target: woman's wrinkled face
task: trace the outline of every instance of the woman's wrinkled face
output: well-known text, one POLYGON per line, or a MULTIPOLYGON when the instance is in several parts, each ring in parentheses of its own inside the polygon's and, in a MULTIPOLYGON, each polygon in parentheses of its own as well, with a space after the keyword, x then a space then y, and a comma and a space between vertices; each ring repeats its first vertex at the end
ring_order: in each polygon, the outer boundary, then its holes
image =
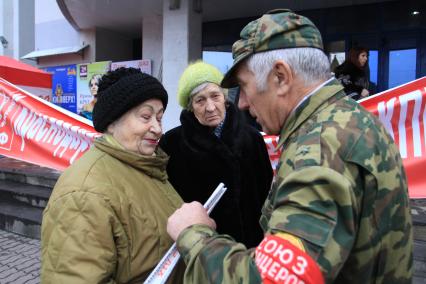
POLYGON ((225 97, 221 89, 217 84, 209 83, 206 87, 196 94, 194 96, 192 100, 192 106, 194 114, 200 124, 214 128, 216 127, 224 120, 226 107, 225 104, 225 97))
POLYGON ((359 63, 361 67, 364 67, 368 59, 368 55, 367 52, 363 52, 359 54, 358 59, 359 63))
POLYGON ((128 111, 117 120, 108 126, 108 133, 112 135, 126 150, 143 155, 152 155, 156 149, 159 140, 162 134, 162 127, 161 123, 164 111, 163 103, 157 99, 150 99, 135 107, 128 111))

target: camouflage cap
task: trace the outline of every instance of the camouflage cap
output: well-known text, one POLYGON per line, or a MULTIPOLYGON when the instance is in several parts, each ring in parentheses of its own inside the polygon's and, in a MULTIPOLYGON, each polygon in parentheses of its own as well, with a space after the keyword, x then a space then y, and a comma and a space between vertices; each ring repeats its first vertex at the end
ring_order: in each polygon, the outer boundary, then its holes
POLYGON ((277 9, 268 12, 258 19, 251 22, 244 27, 240 34, 241 39, 235 42, 232 47, 232 52, 234 61, 232 67, 226 74, 221 83, 222 87, 228 88, 236 85, 234 78, 234 74, 237 65, 250 55, 257 53, 276 49, 280 49, 300 47, 311 47, 323 50, 323 45, 321 35, 316 26, 306 17, 296 14, 290 10, 284 9, 277 9))

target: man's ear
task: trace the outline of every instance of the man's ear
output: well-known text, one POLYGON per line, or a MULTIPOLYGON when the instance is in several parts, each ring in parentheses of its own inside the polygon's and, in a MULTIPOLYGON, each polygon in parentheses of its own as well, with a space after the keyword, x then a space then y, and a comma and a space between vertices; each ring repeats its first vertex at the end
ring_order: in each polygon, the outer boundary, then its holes
POLYGON ((290 67, 285 61, 281 60, 277 60, 274 64, 273 68, 273 72, 275 81, 277 87, 278 95, 283 95, 288 93, 292 84, 294 80, 294 75, 291 68, 290 67))

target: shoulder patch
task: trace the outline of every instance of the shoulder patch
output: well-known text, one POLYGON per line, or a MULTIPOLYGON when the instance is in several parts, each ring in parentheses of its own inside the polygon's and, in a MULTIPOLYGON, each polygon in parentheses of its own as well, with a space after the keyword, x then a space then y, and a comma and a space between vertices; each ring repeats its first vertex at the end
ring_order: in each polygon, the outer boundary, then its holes
POLYGON ((275 233, 274 236, 277 236, 290 242, 290 243, 304 252, 306 252, 305 248, 301 239, 293 235, 287 233, 281 232, 277 232, 279 233, 275 233))
POLYGON ((297 137, 297 146, 295 154, 294 165, 296 169, 308 166, 316 166, 320 165, 321 161, 321 143, 320 139, 321 139, 322 126, 321 124, 309 130, 308 132, 302 133, 297 137))

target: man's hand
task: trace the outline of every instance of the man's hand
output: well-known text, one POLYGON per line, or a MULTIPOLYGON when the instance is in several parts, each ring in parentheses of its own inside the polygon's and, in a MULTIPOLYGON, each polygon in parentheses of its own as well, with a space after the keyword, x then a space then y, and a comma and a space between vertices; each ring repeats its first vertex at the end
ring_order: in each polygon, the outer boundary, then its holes
POLYGON ((367 89, 363 89, 360 95, 361 95, 362 98, 364 98, 368 96, 369 96, 369 91, 367 89))
POLYGON ((214 220, 209 217, 205 208, 198 202, 194 202, 188 203, 184 203, 181 208, 178 209, 168 218, 167 231, 171 238, 175 241, 183 230, 188 227, 195 224, 204 224, 216 230, 216 224, 214 220))

